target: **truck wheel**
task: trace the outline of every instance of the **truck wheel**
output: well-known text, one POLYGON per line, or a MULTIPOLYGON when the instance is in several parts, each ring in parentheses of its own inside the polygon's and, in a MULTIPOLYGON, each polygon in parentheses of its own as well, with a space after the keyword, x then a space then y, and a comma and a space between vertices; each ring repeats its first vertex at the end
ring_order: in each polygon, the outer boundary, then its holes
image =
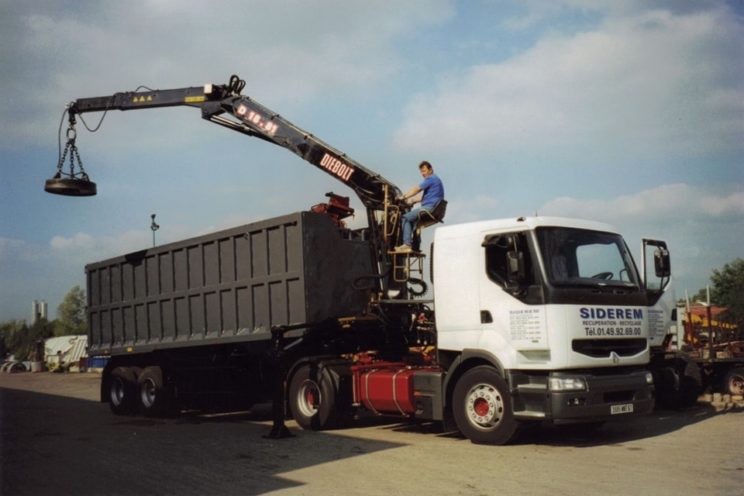
POLYGON ((702 391, 702 380, 699 367, 695 362, 688 360, 679 360, 653 370, 657 405, 667 409, 679 409, 692 406, 697 402, 698 397, 702 391))
POLYGON ((496 370, 488 366, 478 366, 466 372, 458 381, 455 387, 453 397, 453 413, 456 424, 461 433, 474 443, 481 444, 503 445, 509 442, 518 431, 519 423, 513 417, 510 394, 506 383, 496 370))
POLYGON ((116 367, 111 371, 108 383, 108 396, 110 408, 113 413, 117 415, 129 415, 135 413, 137 406, 137 369, 130 367, 116 367))
POLYGON ((141 412, 146 416, 155 417, 171 415, 174 411, 174 400, 170 388, 164 381, 162 369, 158 366, 147 366, 139 376, 138 383, 138 391, 139 405, 141 412))
POLYGON ((734 368, 727 373, 725 377, 725 383, 724 381, 725 392, 733 395, 744 396, 744 368, 734 368))
POLYGON ((337 427, 339 417, 336 407, 336 391, 332 380, 328 372, 315 365, 304 365, 298 369, 292 378, 289 389, 289 407, 293 418, 305 430, 323 430, 337 427))
POLYGON ((655 399, 656 407, 668 409, 677 409, 681 407, 680 402, 680 378, 674 367, 670 366, 666 366, 653 371, 654 377, 654 383, 656 395, 655 399))
POLYGON ((696 404, 699 396, 703 390, 703 382, 700 367, 692 360, 683 362, 682 374, 680 387, 682 395, 681 402, 681 407, 690 407, 696 404))

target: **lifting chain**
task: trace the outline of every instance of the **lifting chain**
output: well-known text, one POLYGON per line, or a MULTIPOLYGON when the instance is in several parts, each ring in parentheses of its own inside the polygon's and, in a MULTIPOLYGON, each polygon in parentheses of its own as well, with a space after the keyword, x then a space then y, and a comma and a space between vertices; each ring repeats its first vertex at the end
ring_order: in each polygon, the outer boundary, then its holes
POLYGON ((89 180, 88 176, 84 169, 81 157, 75 142, 76 140, 76 131, 74 127, 74 123, 71 124, 67 131, 67 142, 64 151, 59 160, 57 167, 57 177, 64 175, 74 179, 78 176, 85 180, 89 180), (63 172, 64 163, 68 155, 69 152, 69 160, 70 168, 69 173, 63 172), (75 172, 75 162, 76 160, 80 171, 77 175, 75 172))

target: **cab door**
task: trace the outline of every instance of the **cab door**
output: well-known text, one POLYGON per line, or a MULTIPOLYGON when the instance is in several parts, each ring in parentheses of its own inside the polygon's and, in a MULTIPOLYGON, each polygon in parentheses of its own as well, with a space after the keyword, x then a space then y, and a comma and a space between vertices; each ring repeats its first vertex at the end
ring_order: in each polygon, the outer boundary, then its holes
POLYGON ((484 259, 484 274, 480 280, 479 303, 484 341, 498 339, 500 345, 519 351, 534 350, 544 350, 548 348, 547 319, 537 276, 536 267, 530 246, 528 231, 487 234, 482 243, 484 259))
POLYGON ((676 305, 674 293, 671 289, 671 276, 670 255, 666 242, 660 240, 642 239, 642 259, 641 276, 648 300, 648 315, 649 345, 653 347, 661 345, 667 333, 671 332, 673 314, 676 305))

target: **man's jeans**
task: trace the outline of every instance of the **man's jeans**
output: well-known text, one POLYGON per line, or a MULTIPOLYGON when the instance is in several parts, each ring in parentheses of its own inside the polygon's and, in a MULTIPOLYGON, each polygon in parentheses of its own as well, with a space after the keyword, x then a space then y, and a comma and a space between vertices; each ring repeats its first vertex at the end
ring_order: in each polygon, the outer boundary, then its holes
POLYGON ((413 236, 418 220, 419 213, 423 210, 429 211, 427 209, 418 208, 410 211, 402 216, 403 240, 404 245, 412 246, 413 242, 413 236))

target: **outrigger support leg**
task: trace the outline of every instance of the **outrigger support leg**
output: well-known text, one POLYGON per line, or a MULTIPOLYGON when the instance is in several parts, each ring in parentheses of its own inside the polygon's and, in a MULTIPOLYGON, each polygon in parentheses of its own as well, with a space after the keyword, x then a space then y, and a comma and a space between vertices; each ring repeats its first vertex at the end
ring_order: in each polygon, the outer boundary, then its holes
POLYGON ((269 439, 281 439, 295 437, 289 430, 284 423, 286 414, 285 408, 286 388, 286 373, 284 343, 284 333, 292 328, 288 326, 275 326, 271 328, 272 338, 272 356, 276 373, 272 410, 273 416, 273 424, 270 432, 262 437, 269 439))

